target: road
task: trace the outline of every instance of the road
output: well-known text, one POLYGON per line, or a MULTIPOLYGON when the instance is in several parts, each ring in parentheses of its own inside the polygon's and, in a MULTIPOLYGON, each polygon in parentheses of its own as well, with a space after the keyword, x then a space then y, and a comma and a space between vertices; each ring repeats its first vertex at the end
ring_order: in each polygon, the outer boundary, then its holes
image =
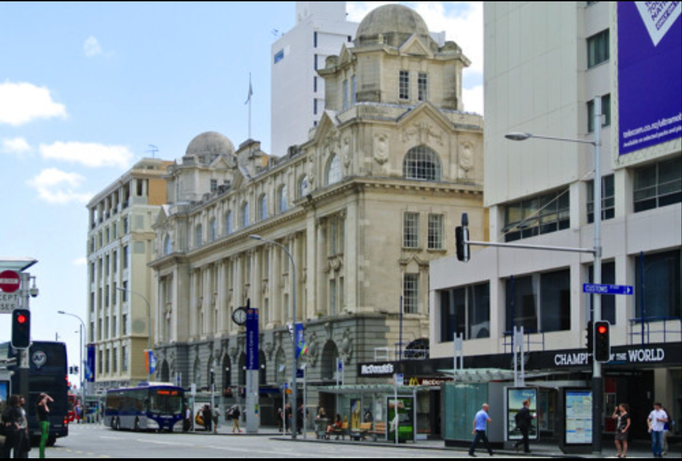
MULTIPOLYGON (((275 440, 269 436, 246 436, 191 434, 175 433, 171 434, 139 433, 122 431, 118 432, 98 425, 71 425, 69 437, 58 440, 55 448, 48 448, 47 458, 230 458, 395 458, 407 456, 411 458, 441 458, 466 457, 468 453, 460 451, 422 450, 403 447, 399 448, 354 444, 344 444, 333 441, 318 443, 275 440)), ((38 449, 34 448, 30 457, 37 457, 38 449)))

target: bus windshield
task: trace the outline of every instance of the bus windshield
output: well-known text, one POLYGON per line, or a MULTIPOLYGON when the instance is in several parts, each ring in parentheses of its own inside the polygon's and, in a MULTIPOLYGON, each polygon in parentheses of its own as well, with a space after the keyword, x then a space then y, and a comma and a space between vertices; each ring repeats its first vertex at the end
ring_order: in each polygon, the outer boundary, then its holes
POLYGON ((155 389, 150 391, 150 403, 149 412, 156 414, 179 415, 182 414, 183 406, 183 394, 177 390, 171 389, 155 389))

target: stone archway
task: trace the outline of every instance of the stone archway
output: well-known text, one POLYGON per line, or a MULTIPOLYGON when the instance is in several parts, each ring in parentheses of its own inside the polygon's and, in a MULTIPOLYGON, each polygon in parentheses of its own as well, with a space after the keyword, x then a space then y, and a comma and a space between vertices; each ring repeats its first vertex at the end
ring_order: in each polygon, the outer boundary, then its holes
POLYGON ((160 381, 165 383, 169 383, 170 381, 170 368, 168 363, 165 359, 160 370, 160 381))
POLYGON ((336 370, 336 361, 339 356, 338 346, 332 341, 328 341, 325 345, 323 349, 320 367, 321 371, 321 380, 333 380, 335 376, 336 370))

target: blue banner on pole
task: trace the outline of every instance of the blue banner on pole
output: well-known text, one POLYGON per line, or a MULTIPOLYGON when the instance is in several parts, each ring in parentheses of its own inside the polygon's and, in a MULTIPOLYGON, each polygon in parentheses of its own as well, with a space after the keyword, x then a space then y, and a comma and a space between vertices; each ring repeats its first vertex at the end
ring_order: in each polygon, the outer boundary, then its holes
POLYGON ((246 368, 250 371, 255 371, 259 370, 259 313, 258 309, 253 308, 247 310, 246 333, 246 368))
POLYGON ((85 373, 85 381, 91 383, 95 381, 96 348, 94 344, 87 345, 87 353, 85 373))
POLYGON ((305 355, 307 352, 307 346, 305 342, 304 328, 302 323, 296 323, 295 327, 296 349, 296 359, 300 358, 301 355, 305 355))

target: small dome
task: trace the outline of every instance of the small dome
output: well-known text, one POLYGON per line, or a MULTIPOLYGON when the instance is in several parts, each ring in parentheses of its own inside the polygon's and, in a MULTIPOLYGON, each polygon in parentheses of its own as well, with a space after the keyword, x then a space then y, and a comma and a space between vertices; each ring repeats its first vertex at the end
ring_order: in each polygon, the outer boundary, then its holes
POLYGON ((193 156, 205 162, 209 162, 221 155, 230 155, 234 154, 235 150, 233 143, 228 138, 221 134, 216 132, 206 132, 194 138, 189 145, 186 152, 187 157, 193 156))
POLYGON ((380 7, 369 13, 363 20, 358 28, 355 43, 356 46, 364 46, 382 43, 398 48, 404 44, 412 35, 417 35, 426 39, 430 38, 428 27, 422 17, 413 10, 402 5, 392 4, 380 7), (383 36, 383 41, 379 39, 383 36))

